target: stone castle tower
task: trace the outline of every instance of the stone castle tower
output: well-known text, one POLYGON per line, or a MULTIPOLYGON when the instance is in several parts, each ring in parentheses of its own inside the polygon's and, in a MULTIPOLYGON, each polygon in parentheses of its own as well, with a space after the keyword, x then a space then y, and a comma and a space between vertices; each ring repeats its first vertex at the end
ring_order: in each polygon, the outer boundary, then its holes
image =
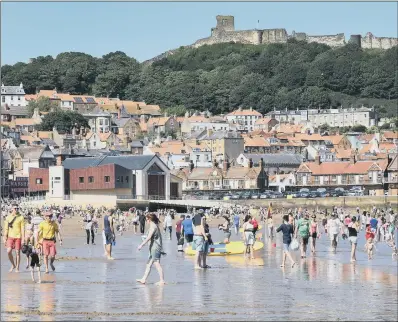
MULTIPOLYGON (((211 28, 211 33, 210 37, 197 40, 193 45, 184 46, 187 48, 196 48, 206 44, 209 45, 221 43, 229 43, 229 42, 258 45, 262 44, 279 43, 286 43, 289 38, 310 42, 322 43, 334 47, 340 47, 350 43, 354 43, 364 48, 369 48, 388 49, 398 45, 398 38, 380 37, 375 37, 372 33, 368 32, 363 38, 361 35, 351 35, 347 43, 344 33, 340 33, 332 35, 309 35, 304 32, 295 32, 294 30, 290 36, 284 28, 270 29, 235 30, 234 21, 234 16, 226 15, 218 15, 216 18, 216 27, 211 28)), ((145 63, 151 63, 173 54, 177 50, 171 50, 149 60, 145 63)))
MULTIPOLYGON (((235 30, 234 21, 234 16, 217 15, 216 18, 217 26, 211 29, 211 36, 206 38, 200 39, 191 46, 195 47, 199 47, 206 44, 211 44, 231 42, 239 43, 252 44, 281 43, 285 43, 290 38, 312 42, 322 43, 334 47, 344 46, 347 42, 346 42, 344 33, 340 33, 332 35, 309 35, 303 32, 294 32, 289 36, 286 30, 282 28, 276 29, 265 29, 239 30, 235 30)), ((351 43, 355 43, 364 48, 369 48, 388 49, 398 45, 398 38, 376 37, 372 33, 368 33, 363 38, 361 35, 351 35, 349 42, 351 43)))

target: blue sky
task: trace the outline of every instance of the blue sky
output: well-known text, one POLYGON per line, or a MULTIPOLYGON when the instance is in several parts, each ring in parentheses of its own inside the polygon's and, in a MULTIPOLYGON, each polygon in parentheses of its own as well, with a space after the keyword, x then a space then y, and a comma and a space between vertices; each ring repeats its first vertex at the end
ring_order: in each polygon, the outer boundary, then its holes
POLYGON ((315 35, 345 33, 347 40, 350 34, 364 34, 370 30, 375 36, 397 37, 397 4, 392 2, 386 3, 369 2, 279 3, 274 2, 230 3, 225 2, 211 3, 207 2, 183 3, 174 2, 166 3, 121 2, 115 3, 108 2, 10 3, 3 3, 1 5, 1 64, 13 64, 19 61, 27 62, 29 58, 45 55, 55 55, 67 51, 76 51, 83 52, 99 57, 110 52, 119 50, 141 61, 151 58, 167 50, 190 44, 198 39, 209 36, 211 28, 215 26, 215 16, 219 14, 234 15, 236 29, 252 29, 257 27, 257 20, 260 20, 259 28, 285 28, 290 34, 293 30, 315 35))

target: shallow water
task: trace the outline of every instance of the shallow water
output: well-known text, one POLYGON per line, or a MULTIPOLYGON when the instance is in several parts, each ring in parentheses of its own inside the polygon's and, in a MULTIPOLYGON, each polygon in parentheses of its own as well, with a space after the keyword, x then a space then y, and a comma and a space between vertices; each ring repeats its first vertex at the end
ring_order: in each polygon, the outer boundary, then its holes
MULTIPOLYGON (((56 262, 56 273, 43 275, 43 284, 32 284, 28 270, 18 274, 6 272, 9 267, 4 248, 1 252, 1 320, 15 321, 32 320, 44 321, 89 319, 94 320, 244 320, 398 320, 397 305, 397 261, 392 261, 390 248, 384 244, 378 244, 374 261, 368 261, 363 249, 364 237, 360 237, 356 264, 349 264, 349 242, 340 240, 337 253, 330 253, 328 246, 329 240, 323 236, 318 242, 316 258, 308 254, 308 259, 300 260, 298 251, 293 253, 298 263, 297 267, 281 269, 281 236, 277 235, 276 248, 266 241, 265 248, 257 253, 257 259, 246 261, 242 255, 209 258, 208 263, 213 268, 196 272, 193 268, 193 258, 177 253, 176 240, 164 240, 166 255, 162 259, 167 285, 161 287, 153 284, 158 280, 156 269, 152 271, 147 285, 137 285, 135 280, 143 275, 147 256, 147 248, 138 253, 136 248, 141 238, 130 233, 117 238, 117 244, 114 250, 115 261, 110 262, 101 257, 103 253, 100 237, 96 246, 85 246, 85 231, 78 231, 79 238, 66 238, 64 246, 58 248, 58 255, 62 260, 56 262)), ((219 232, 213 229, 213 240, 221 239, 219 232)), ((232 241, 239 238, 233 234, 232 241)))

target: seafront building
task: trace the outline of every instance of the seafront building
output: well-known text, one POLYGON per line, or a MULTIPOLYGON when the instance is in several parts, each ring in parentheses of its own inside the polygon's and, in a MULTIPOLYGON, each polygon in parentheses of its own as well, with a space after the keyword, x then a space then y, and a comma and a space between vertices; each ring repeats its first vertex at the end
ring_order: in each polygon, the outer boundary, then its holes
POLYGON ((339 109, 292 111, 274 111, 265 116, 251 108, 240 108, 225 115, 211 115, 208 111, 188 113, 182 117, 165 114, 158 105, 149 105, 144 102, 123 101, 118 98, 107 98, 59 93, 55 90, 41 90, 35 95, 25 95, 21 86, 2 86, 1 126, 2 178, 2 196, 34 195, 39 194, 51 199, 80 199, 101 197, 113 199, 123 196, 134 198, 179 198, 184 194, 196 192, 210 193, 216 191, 227 193, 231 192, 275 190, 280 192, 310 189, 360 186, 366 193, 381 195, 396 192, 398 188, 397 161, 398 133, 391 130, 370 134, 349 132, 344 134, 319 129, 325 123, 336 128, 355 125, 373 126, 378 118, 374 108, 339 109), (28 118, 28 103, 46 96, 64 110, 72 110, 82 114, 88 121, 90 128, 73 128, 67 133, 60 132, 55 125, 52 131, 38 131, 37 127, 48 112, 34 111, 33 116, 28 118))

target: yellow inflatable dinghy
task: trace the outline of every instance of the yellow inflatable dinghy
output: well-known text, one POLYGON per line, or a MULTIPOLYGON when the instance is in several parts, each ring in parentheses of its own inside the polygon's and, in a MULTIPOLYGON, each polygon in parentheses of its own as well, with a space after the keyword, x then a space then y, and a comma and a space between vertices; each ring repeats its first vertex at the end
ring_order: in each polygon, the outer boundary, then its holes
MULTIPOLYGON (((227 244, 221 243, 216 243, 213 245, 209 245, 209 249, 208 256, 224 256, 229 255, 242 254, 246 251, 246 247, 243 242, 239 241, 235 241, 227 244)), ((262 242, 256 241, 254 245, 254 249, 255 251, 260 250, 265 246, 262 242)), ((190 255, 195 255, 197 250, 193 250, 191 245, 185 250, 185 254, 190 255)))

